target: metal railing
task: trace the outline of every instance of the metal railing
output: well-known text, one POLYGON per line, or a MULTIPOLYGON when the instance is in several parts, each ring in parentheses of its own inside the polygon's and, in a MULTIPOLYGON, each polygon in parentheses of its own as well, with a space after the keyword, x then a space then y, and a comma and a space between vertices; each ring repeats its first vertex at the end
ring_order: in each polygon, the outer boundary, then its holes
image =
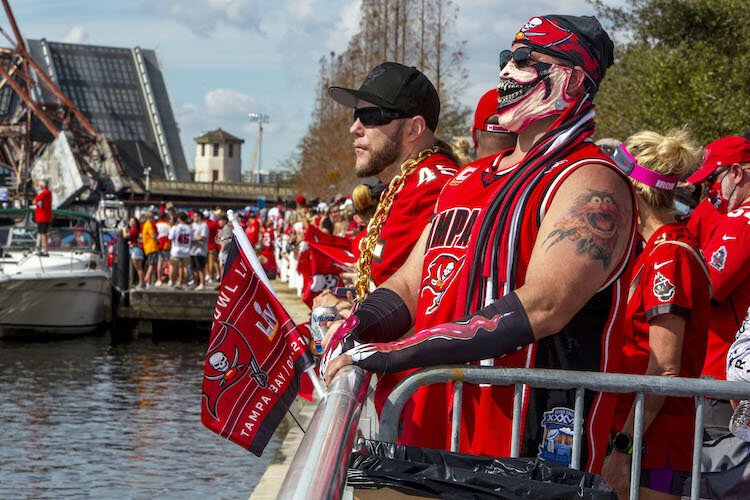
POLYGON ((352 450, 361 408, 367 394, 369 375, 358 367, 350 366, 341 370, 334 379, 325 396, 319 404, 313 416, 303 439, 293 459, 278 496, 284 499, 339 499, 343 491, 350 454, 352 450))
POLYGON ((637 499, 641 463, 644 409, 644 394, 684 397, 696 396, 695 430, 693 452, 693 467, 691 477, 691 499, 699 499, 700 467, 703 437, 703 407, 706 396, 721 399, 750 399, 750 385, 742 382, 732 382, 702 379, 598 373, 542 369, 460 366, 423 369, 404 379, 390 394, 381 415, 379 440, 396 443, 398 436, 398 423, 405 404, 419 387, 436 383, 455 382, 451 435, 451 452, 459 449, 461 410, 464 383, 515 386, 511 435, 511 457, 518 457, 519 453, 523 386, 550 389, 576 390, 575 406, 574 435, 571 453, 571 468, 580 469, 584 400, 585 391, 620 393, 636 393, 635 401, 634 444, 632 456, 630 499, 637 499))

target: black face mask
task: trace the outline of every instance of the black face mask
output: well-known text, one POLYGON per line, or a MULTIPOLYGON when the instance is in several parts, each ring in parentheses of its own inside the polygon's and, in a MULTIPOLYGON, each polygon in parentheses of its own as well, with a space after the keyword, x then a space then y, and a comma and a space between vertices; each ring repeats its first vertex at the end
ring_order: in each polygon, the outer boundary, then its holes
POLYGON ((528 93, 532 91, 540 81, 544 81, 545 85, 545 92, 544 99, 548 98, 551 92, 551 84, 549 81, 549 75, 552 64, 540 62, 532 62, 523 67, 526 68, 535 68, 537 72, 537 76, 535 79, 525 83, 517 83, 514 79, 501 77, 498 86, 499 96, 497 109, 499 110, 512 105, 524 99, 528 93))

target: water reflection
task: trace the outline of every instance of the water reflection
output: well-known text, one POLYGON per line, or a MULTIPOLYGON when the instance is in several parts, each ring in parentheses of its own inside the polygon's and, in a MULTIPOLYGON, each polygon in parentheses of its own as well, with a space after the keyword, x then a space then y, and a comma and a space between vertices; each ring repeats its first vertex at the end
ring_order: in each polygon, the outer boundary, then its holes
POLYGON ((108 335, 69 340, 29 343, 0 341, 0 498, 57 498, 89 496, 110 498, 115 496, 184 498, 210 494, 212 498, 246 498, 278 448, 279 440, 275 436, 260 459, 206 430, 199 419, 202 364, 207 338, 154 342, 149 338, 111 346, 108 335))

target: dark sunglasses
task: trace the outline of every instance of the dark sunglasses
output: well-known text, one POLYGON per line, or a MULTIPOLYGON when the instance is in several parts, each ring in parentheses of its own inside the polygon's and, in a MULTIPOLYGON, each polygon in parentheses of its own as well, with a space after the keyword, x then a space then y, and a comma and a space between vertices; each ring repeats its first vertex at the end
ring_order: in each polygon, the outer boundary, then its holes
POLYGON ((353 116, 355 122, 357 118, 364 127, 372 127, 385 125, 396 119, 407 118, 411 116, 398 110, 390 110, 378 107, 366 107, 362 108, 354 109, 353 116))
POLYGON ((513 51, 509 50, 504 50, 499 53, 499 65, 501 70, 512 60, 517 68, 521 69, 533 64, 539 63, 531 58, 532 50, 530 47, 522 46, 513 51))

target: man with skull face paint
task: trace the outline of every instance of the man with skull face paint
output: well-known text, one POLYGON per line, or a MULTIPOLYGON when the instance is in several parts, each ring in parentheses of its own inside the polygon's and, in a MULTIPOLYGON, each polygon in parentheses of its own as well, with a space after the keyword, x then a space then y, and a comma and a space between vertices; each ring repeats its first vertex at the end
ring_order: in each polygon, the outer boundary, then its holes
MULTIPOLYGON (((432 221, 403 267, 376 292, 396 293, 402 302, 392 301, 391 311, 375 310, 367 301, 338 328, 327 348, 325 376, 330 380, 336 370, 350 362, 379 373, 444 363, 480 362, 485 365, 615 371, 620 368, 618 335, 623 317, 627 268, 634 241, 634 195, 626 178, 589 138, 594 131, 592 98, 607 68, 612 64, 612 42, 594 17, 555 16, 533 17, 517 34, 511 51, 501 52, 499 125, 518 134, 515 148, 467 164, 443 189, 432 221), (380 325, 387 324, 394 330, 393 311, 407 309, 414 320, 415 335, 398 341, 398 335, 388 335, 380 325)), ((460 451, 501 457, 510 454, 513 388, 464 386, 460 451)), ((569 464, 571 450, 560 438, 575 419, 570 391, 535 390, 524 393, 521 454, 569 464)), ((446 450, 450 445, 450 386, 435 385, 421 388, 413 400, 413 407, 404 414, 402 443, 446 450)), ((608 395, 588 393, 584 411, 584 468, 599 471, 605 453, 614 402, 608 395)), ((399 336, 407 332, 412 322, 399 325, 399 336)))

